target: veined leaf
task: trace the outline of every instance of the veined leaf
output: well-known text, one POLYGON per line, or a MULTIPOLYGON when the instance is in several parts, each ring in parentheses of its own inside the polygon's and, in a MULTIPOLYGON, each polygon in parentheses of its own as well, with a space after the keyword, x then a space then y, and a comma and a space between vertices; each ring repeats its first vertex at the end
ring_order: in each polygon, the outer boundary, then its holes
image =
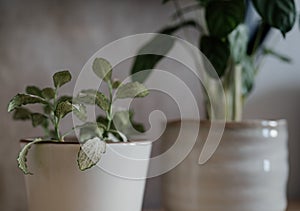
POLYGON ((26 164, 27 159, 26 157, 28 153, 30 148, 35 144, 43 141, 43 140, 39 138, 37 139, 36 139, 29 143, 25 145, 19 153, 17 160, 18 164, 18 167, 22 170, 24 174, 28 175, 28 174, 32 175, 32 173, 28 170, 27 163, 26 164))
POLYGON ((232 31, 228 38, 229 40, 230 46, 230 50, 232 58, 234 59, 235 63, 240 63, 244 56, 245 57, 246 55, 248 42, 249 40, 249 32, 247 26, 243 25, 245 24, 240 24, 233 32, 232 31))
POLYGON ((244 21, 245 12, 246 8, 245 1, 243 0, 211 0, 213 1, 209 1, 206 7, 205 15, 208 28, 211 36, 215 36, 220 38, 224 38, 238 26, 238 25, 244 21))
POLYGON ((74 109, 73 105, 69 102, 68 101, 64 101, 59 103, 58 104, 55 110, 55 116, 61 119, 62 118, 72 111, 74 109))
POLYGON ((42 97, 46 98, 44 99, 49 99, 49 100, 54 98, 55 96, 55 92, 53 88, 48 87, 46 88, 45 88, 41 91, 42 97))
POLYGON ((292 29, 295 23, 297 14, 294 0, 252 0, 253 4, 255 8, 262 18, 264 22, 280 30, 283 35, 283 36, 292 29))
POLYGON ((157 35, 142 47, 138 52, 132 67, 131 69, 132 81, 144 82, 148 77, 151 73, 151 70, 158 64, 160 60, 164 58, 165 55, 167 55, 174 45, 175 39, 173 38, 161 35, 161 34, 170 35, 174 33, 178 30, 182 28, 190 26, 194 27, 198 26, 196 22, 192 20, 190 20, 165 28, 157 33, 160 33, 157 35))
POLYGON ((103 153, 105 153, 106 149, 106 143, 98 137, 95 137, 95 138, 88 140, 84 143, 82 144, 78 154, 78 158, 77 160, 79 168, 82 171, 86 170, 92 167, 97 164, 100 160, 103 153))
POLYGON ((27 86, 26 89, 26 93, 31 95, 35 95, 41 97, 42 97, 42 92, 38 87, 34 86, 27 86))
POLYGON ((79 119, 82 121, 86 121, 87 117, 87 115, 86 106, 83 104, 74 104, 72 105, 76 108, 73 111, 74 113, 77 117, 79 119))
POLYGON ((40 125, 44 127, 47 127, 48 125, 48 119, 45 115, 38 113, 32 113, 31 116, 32 122, 32 126, 35 127, 39 126, 40 125))
POLYGON ((116 93, 116 98, 122 99, 124 98, 128 98, 143 97, 147 96, 149 93, 148 89, 142 84, 138 82, 131 82, 124 84, 119 87, 116 93))
POLYGON ((96 58, 93 63, 93 64, 92 68, 95 74, 101 79, 102 79, 107 82, 111 80, 112 71, 112 67, 111 65, 106 59, 102 58, 96 58))
POLYGON ((201 50, 211 63, 215 69, 217 73, 217 75, 212 72, 211 72, 209 68, 205 68, 205 69, 210 76, 214 78, 221 77, 223 76, 227 67, 228 60, 230 55, 230 49, 229 44, 228 42, 224 42, 218 38, 217 37, 203 36, 201 39, 200 44, 200 48, 201 50))
POLYGON ((53 76, 53 82, 55 87, 57 88, 62 86, 70 81, 71 81, 72 77, 69 71, 67 70, 63 70, 65 71, 56 72, 53 76))
POLYGON ((39 103, 43 104, 47 104, 47 102, 43 99, 39 97, 34 95, 24 94, 17 94, 16 96, 12 98, 12 99, 9 103, 8 108, 8 112, 10 112, 17 108, 18 107, 23 106, 21 105, 34 104, 39 103))
POLYGON ((13 119, 16 120, 27 120, 31 119, 31 114, 30 110, 29 110, 25 108, 19 107, 20 108, 16 108, 13 114, 13 119))
POLYGON ((98 91, 89 89, 91 90, 84 90, 79 93, 77 98, 76 99, 77 102, 82 103, 88 104, 91 105, 95 105, 95 104, 103 110, 108 112, 110 104, 109 101, 106 96, 102 93, 98 91))

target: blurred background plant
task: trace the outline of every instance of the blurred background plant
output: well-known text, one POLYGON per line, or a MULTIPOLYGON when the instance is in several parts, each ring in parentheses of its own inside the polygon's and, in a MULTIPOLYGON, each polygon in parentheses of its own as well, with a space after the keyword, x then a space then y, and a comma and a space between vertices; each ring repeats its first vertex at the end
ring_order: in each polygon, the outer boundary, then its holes
MULTIPOLYGON (((160 30, 159 33, 173 35, 179 30, 189 27, 195 28, 199 34, 198 42, 198 46, 201 51, 208 59, 215 69, 217 74, 210 72, 211 68, 205 67, 206 73, 201 73, 203 78, 204 87, 210 91, 204 89, 205 105, 208 119, 214 118, 214 113, 211 109, 210 99, 207 93, 213 94, 218 97, 221 93, 220 90, 216 89, 215 84, 216 80, 221 80, 225 92, 226 106, 226 121, 240 121, 242 117, 243 108, 245 100, 253 88, 255 77, 259 70, 264 57, 268 55, 274 56, 284 62, 290 62, 289 58, 273 49, 266 48, 263 42, 273 27, 281 31, 283 38, 295 25, 297 14, 294 0, 253 0, 249 1, 241 0, 195 0, 193 4, 181 8, 178 0, 164 0, 162 4, 173 3, 175 8, 175 12, 172 16, 176 23, 160 30), (253 14, 253 10, 261 17, 257 22, 249 21, 249 16, 253 14), (197 18, 186 18, 186 14, 196 12, 197 18)), ((136 57, 135 61, 132 67, 131 73, 134 74, 144 70, 152 69, 165 57, 158 55, 150 55, 145 54, 136 57)), ((163 48, 162 52, 166 54, 171 50, 174 44, 172 41, 163 43, 155 36, 151 41, 141 48, 139 52, 143 52, 146 48, 163 48)), ((151 71, 147 71, 145 75, 133 78, 136 80, 142 82, 147 78, 151 71)))

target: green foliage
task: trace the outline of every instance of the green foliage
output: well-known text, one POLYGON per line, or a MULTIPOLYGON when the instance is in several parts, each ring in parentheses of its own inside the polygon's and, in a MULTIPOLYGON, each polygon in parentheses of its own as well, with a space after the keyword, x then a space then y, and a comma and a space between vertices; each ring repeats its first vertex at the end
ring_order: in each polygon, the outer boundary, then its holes
POLYGON ((206 6, 206 21, 208 29, 209 29, 210 35, 215 36, 221 38, 227 37, 227 35, 233 31, 239 24, 243 22, 245 14, 245 1, 243 0, 210 0, 206 6))
MULTIPOLYGON (((172 48, 174 44, 175 40, 165 36, 161 35, 157 35, 143 46, 138 52, 132 67, 131 72, 133 81, 137 81, 141 83, 145 81, 150 74, 152 69, 158 64, 160 60, 164 58, 164 55, 168 54, 172 48)), ((165 28, 159 32, 160 34, 171 35, 181 28, 190 27, 196 27, 197 23, 193 20, 189 20, 181 23, 170 26, 165 28)))
POLYGON ((216 37, 207 36, 203 36, 201 39, 200 44, 200 49, 209 60, 214 67, 217 73, 217 75, 209 70, 211 69, 209 68, 205 68, 210 76, 214 78, 222 77, 225 73, 225 72, 230 54, 229 42, 226 40, 224 41, 216 37))
POLYGON ((66 71, 61 71, 54 74, 53 77, 53 81, 55 88, 58 88, 62 86, 70 81, 71 81, 72 76, 71 75, 69 71, 65 70, 66 71))
POLYGON ((59 119, 60 119, 64 117, 69 113, 72 112, 73 108, 73 106, 70 102, 66 101, 62 101, 64 102, 60 102, 56 107, 55 112, 54 110, 55 116, 59 119))
POLYGON ((42 97, 49 100, 53 99, 55 96, 55 90, 53 88, 47 87, 48 88, 44 88, 41 92, 42 97))
POLYGON ((262 18, 263 21, 271 26, 280 30, 283 35, 283 36, 292 29, 295 23, 297 14, 296 13, 296 9, 294 0, 252 0, 254 6, 262 18))
POLYGON ((49 123, 48 124, 48 120, 47 116, 44 115, 39 113, 32 113, 31 116, 32 122, 32 126, 35 127, 40 126, 40 125, 44 127, 45 128, 47 128, 49 123))
MULTIPOLYGON (((126 135, 129 135, 129 129, 132 122, 132 115, 126 119, 122 116, 123 112, 118 112, 114 113, 112 109, 114 100, 119 99, 141 97, 147 96, 149 92, 146 87, 138 82, 130 82, 122 85, 119 81, 111 79, 112 71, 112 66, 108 61, 102 58, 96 58, 93 64, 93 70, 95 74, 107 84, 109 91, 109 97, 106 97, 104 94, 97 90, 81 90, 75 100, 77 102, 88 105, 95 105, 105 112, 105 116, 98 116, 96 124, 88 122, 79 127, 80 131, 80 141, 82 144, 81 148, 78 154, 78 159, 77 159, 80 170, 85 170, 90 168, 100 161, 102 155, 105 151, 105 143, 108 141, 122 141, 126 143, 127 139, 126 135), (116 126, 116 121, 120 129, 116 126)), ((141 128, 141 125, 135 124, 140 128, 141 128)), ((129 111, 123 111, 128 114, 129 114, 129 111)))
POLYGON ((8 108, 8 112, 10 112, 23 105, 31 104, 35 104, 39 103, 43 104, 47 104, 47 101, 43 99, 38 96, 31 95, 27 94, 17 94, 9 103, 8 108))

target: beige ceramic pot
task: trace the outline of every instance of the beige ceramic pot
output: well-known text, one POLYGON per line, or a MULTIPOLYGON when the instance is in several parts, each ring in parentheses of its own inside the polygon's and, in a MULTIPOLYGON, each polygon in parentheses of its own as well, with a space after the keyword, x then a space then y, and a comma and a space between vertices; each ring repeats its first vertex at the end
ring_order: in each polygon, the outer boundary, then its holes
MULTIPOLYGON (((203 165, 198 165, 198 160, 203 144, 206 139, 209 129, 210 123, 206 121, 202 121, 200 125, 200 135, 193 149, 183 162, 171 171, 163 176, 163 202, 164 206, 167 211, 284 211, 287 205, 286 194, 286 188, 288 176, 287 125, 284 120, 277 121, 248 121, 237 123, 226 123, 224 132, 219 146, 210 160, 203 165)), ((163 138, 163 143, 170 141, 179 129, 182 122, 181 121, 168 123, 166 133, 163 138)), ((199 124, 199 122, 191 121, 187 124, 199 124)))
POLYGON ((28 164, 29 168, 34 175, 25 176, 28 200, 29 211, 121 211, 141 211, 146 175, 147 177, 148 161, 151 150, 151 142, 132 142, 128 143, 116 143, 108 144, 106 152, 102 157, 98 165, 82 173, 78 168, 76 160, 79 147, 79 143, 49 143, 37 144, 30 149, 28 156, 28 164))

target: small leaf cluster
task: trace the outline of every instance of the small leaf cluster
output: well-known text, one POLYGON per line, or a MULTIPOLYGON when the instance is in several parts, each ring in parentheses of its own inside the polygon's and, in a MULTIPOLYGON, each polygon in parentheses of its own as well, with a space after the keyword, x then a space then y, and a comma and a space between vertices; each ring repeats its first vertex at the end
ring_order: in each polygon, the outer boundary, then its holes
MULTIPOLYGON (((209 76, 213 79, 221 78, 222 82, 233 76, 232 66, 239 65, 242 67, 242 76, 243 94, 245 98, 251 92, 254 81, 254 77, 259 67, 258 61, 262 59, 258 56, 270 55, 274 56, 283 61, 289 61, 289 59, 271 49, 265 50, 261 46, 264 39, 271 28, 278 29, 285 38, 287 32, 291 30, 295 24, 297 14, 294 0, 252 0, 248 1, 242 0, 194 0, 195 4, 177 10, 174 17, 179 20, 179 23, 167 27, 158 32, 163 34, 172 35, 182 28, 191 27, 199 31, 199 48, 208 59, 216 70, 217 74, 213 73, 206 68, 209 76), (245 22, 245 17, 251 3, 255 11, 260 15, 261 19, 254 34, 250 34, 248 27, 245 22), (193 19, 185 20, 183 14, 198 10, 204 10, 204 21, 200 22, 193 19)), ((137 73, 148 69, 153 69, 164 56, 173 48, 174 41, 165 42, 165 44, 161 44, 161 40, 158 35, 140 49, 139 53, 151 48, 159 49, 159 56, 149 54, 136 56, 131 72, 133 75, 137 73)), ((149 70, 144 74, 140 74, 134 79, 140 82, 145 81, 151 71, 149 70)), ((175 1, 173 0, 162 0, 163 4, 175 1)))
POLYGON ((99 115, 96 123, 88 122, 80 126, 80 139, 82 146, 78 154, 78 165, 81 170, 86 170, 97 164, 101 158, 101 154, 105 153, 106 142, 117 142, 121 141, 126 142, 129 135, 133 134, 137 131, 143 132, 144 130, 143 125, 133 122, 133 111, 124 110, 113 112, 113 104, 117 99, 138 98, 147 96, 149 93, 148 89, 142 84, 138 82, 130 82, 122 84, 121 82, 112 78, 112 66, 105 58, 96 58, 93 62, 92 69, 95 75, 98 76, 99 80, 105 82, 108 88, 109 92, 108 96, 101 92, 93 89, 81 90, 76 98, 76 102, 86 105, 95 105, 104 112, 105 115, 99 115))

